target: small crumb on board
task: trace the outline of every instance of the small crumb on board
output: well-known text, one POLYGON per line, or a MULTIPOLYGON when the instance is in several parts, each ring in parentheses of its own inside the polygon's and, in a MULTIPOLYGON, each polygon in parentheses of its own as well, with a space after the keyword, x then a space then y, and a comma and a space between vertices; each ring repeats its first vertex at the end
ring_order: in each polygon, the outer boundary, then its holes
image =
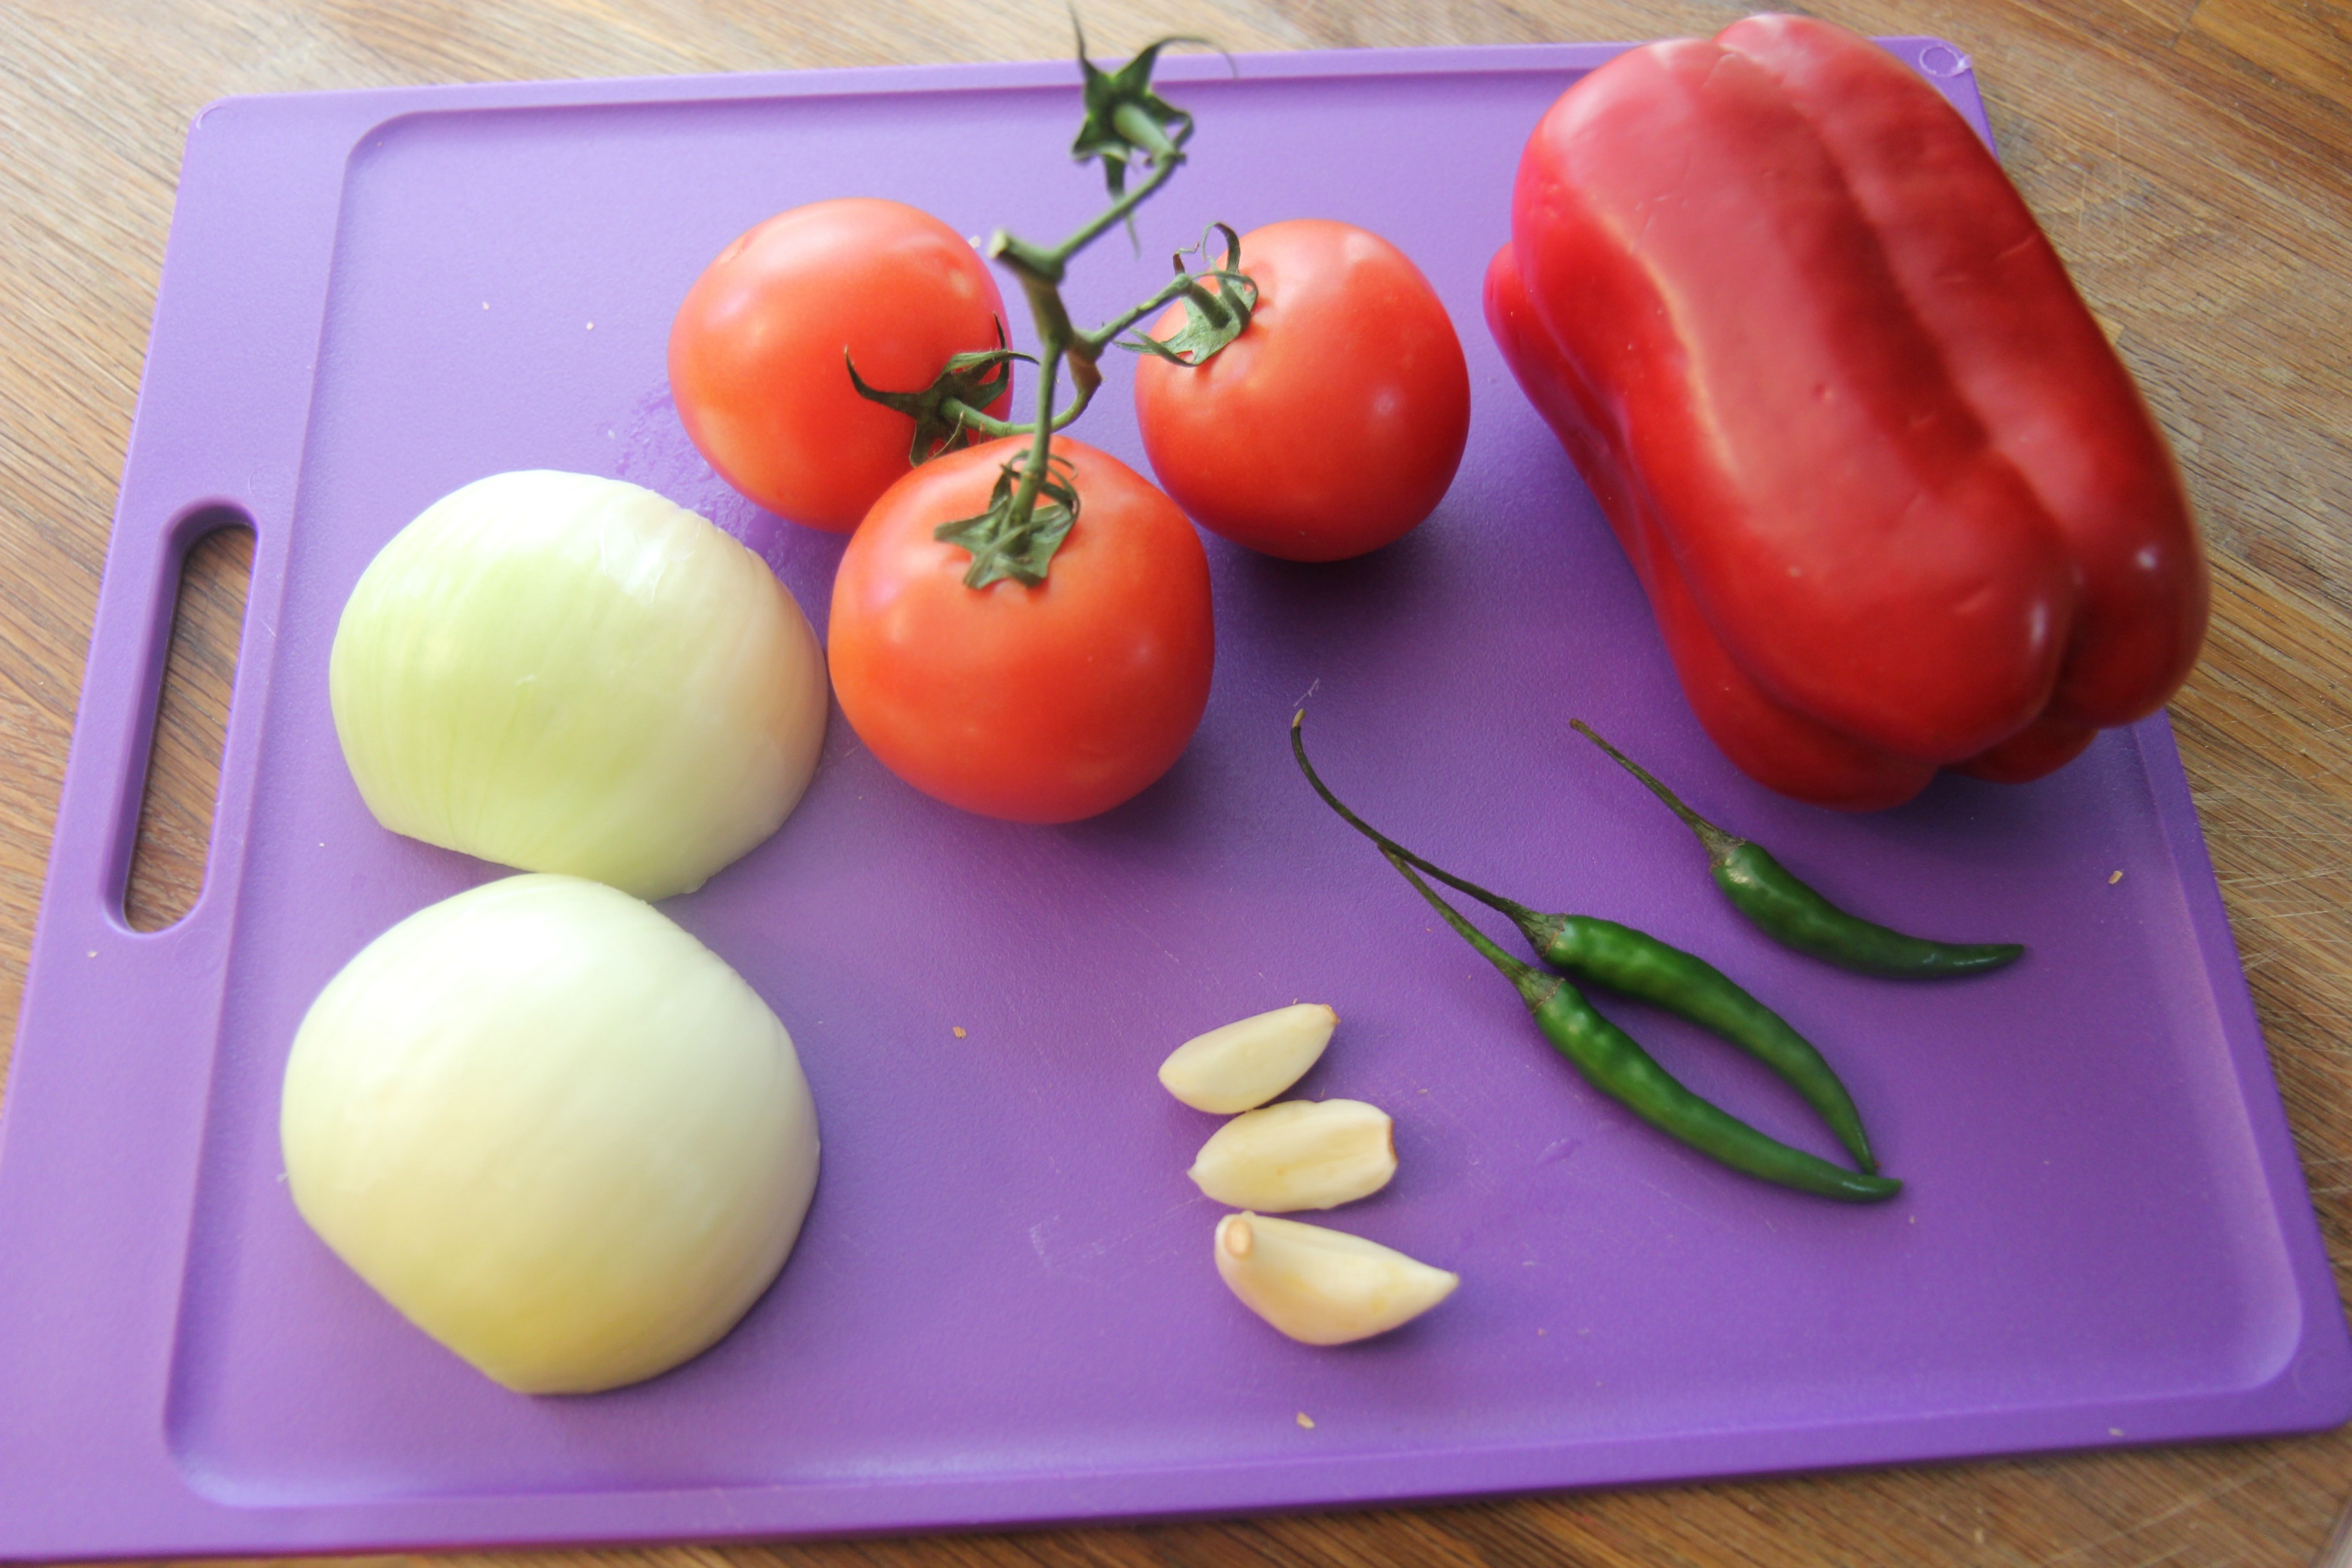
POLYGON ((1313 1430, 1316 1425, 1313 1419, 1304 1412, 1297 1412, 1295 1418, 1297 1426, 1303 1429, 1313 1430))

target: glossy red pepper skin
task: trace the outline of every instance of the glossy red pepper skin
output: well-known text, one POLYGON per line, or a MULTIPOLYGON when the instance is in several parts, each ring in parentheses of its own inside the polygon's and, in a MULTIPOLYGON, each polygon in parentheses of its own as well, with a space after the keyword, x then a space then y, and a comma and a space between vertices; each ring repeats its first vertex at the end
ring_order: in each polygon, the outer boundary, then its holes
POLYGON ((1587 479, 1643 581, 1693 707, 1719 746, 1759 783, 1822 805, 1865 810, 1906 800, 1945 765, 2015 782, 2065 763, 2099 730, 2159 708, 2194 664, 2207 618, 2207 570, 2172 460, 2134 385, 2021 200, 1967 123, 1912 70, 1861 37, 1810 19, 1764 16, 1701 40, 1654 45, 1619 57, 1563 94, 1529 139, 1515 190, 1512 239, 1487 274, 1486 315, 1507 361, 1587 479))

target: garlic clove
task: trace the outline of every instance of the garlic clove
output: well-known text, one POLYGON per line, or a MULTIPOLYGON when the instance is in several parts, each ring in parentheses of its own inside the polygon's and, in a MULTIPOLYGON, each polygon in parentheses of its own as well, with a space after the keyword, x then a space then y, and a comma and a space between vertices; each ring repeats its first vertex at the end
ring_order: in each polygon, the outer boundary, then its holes
POLYGON ((1460 1278, 1359 1237, 1304 1223, 1243 1213, 1226 1215, 1216 1227, 1213 1247, 1219 1275, 1243 1302, 1283 1334, 1306 1344, 1343 1344, 1388 1331, 1427 1311, 1454 1292, 1460 1278))
POLYGON ((1397 1166, 1391 1118, 1373 1105, 1350 1100, 1286 1101, 1236 1115, 1204 1143, 1188 1174, 1209 1198, 1234 1207, 1277 1213, 1333 1207, 1376 1193, 1391 1180, 1397 1166))
POLYGON ((1302 1004, 1280 1008, 1223 1026, 1189 1040, 1171 1054, 1159 1069, 1160 1081, 1179 1100, 1195 1109, 1214 1113, 1234 1113, 1259 1107, 1291 1087, 1314 1065, 1327 1045, 1339 1019, 1329 1005, 1302 1004))

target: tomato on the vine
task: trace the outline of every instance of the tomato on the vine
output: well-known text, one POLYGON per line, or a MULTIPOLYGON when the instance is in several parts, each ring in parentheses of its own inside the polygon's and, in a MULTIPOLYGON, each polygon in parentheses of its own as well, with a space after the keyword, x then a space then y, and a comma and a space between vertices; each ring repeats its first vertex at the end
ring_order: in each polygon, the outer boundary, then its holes
POLYGON ((862 741, 898 777, 936 798, 982 815, 1030 823, 1066 822, 1096 815, 1131 797, 1163 774, 1186 746, 1206 707, 1213 655, 1209 570, 1198 534, 1165 494, 1116 458, 1076 441, 1057 437, 1052 449, 1082 504, 1042 584, 1031 587, 1009 577, 973 590, 961 581, 972 556, 933 536, 936 527, 985 511, 1003 465, 1028 444, 1018 437, 950 454, 907 474, 876 503, 845 551, 834 585, 827 654, 840 707, 862 741))
MULTIPOLYGON (((1259 297, 1246 329, 1197 369, 1147 355, 1137 364, 1136 404, 1146 451, 1159 482, 1200 525, 1252 549, 1295 561, 1332 561, 1363 553, 1399 538, 1433 512, 1450 484, 1467 440, 1470 384, 1459 339, 1441 300, 1410 259, 1381 237, 1337 220, 1298 219, 1271 224, 1241 237, 1239 268, 1256 283, 1259 297)), ((1154 324, 1152 336, 1165 342, 1185 322, 1181 301, 1154 324)))
MULTIPOLYGON (((698 448, 727 481, 754 502, 793 521, 836 532, 853 531, 876 499, 908 468, 915 427, 910 416, 858 395, 845 363, 845 351, 869 385, 890 391, 919 391, 929 385, 953 354, 996 348, 1003 306, 995 281, 970 243, 940 220, 905 204, 876 198, 843 198, 803 205, 765 220, 732 242, 691 286, 675 320, 668 345, 669 378, 680 418, 698 448)), ((1010 379, 985 412, 1000 417, 1009 404, 1010 379)))

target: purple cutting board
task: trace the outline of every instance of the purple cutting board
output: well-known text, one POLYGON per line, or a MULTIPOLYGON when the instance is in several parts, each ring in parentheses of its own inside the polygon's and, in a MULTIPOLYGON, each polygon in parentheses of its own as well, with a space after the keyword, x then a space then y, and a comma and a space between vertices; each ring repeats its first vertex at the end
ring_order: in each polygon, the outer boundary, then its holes
MULTIPOLYGON (((2352 1352, 2176 753, 2162 719, 2109 735, 2055 778, 2013 789, 1948 777, 1903 810, 1856 819, 1790 805, 1744 782, 1694 727, 1620 551, 1487 340, 1477 299, 1521 142, 1546 104, 1611 47, 1561 47, 1170 62, 1171 95, 1200 116, 1195 163, 1141 216, 1141 255, 1108 241, 1077 269, 1082 321, 1146 290, 1205 221, 1341 216, 1400 241, 1448 300, 1473 367, 1475 428, 1441 510, 1405 542, 1345 566, 1301 569, 1210 542, 1222 647, 1208 717, 1177 769, 1134 803, 1087 824, 1041 830, 963 816, 899 785, 835 719, 808 799, 774 839, 669 910, 756 984, 797 1037, 825 1128, 823 1184, 789 1269, 731 1339, 668 1377, 593 1399, 503 1394, 401 1322, 299 1225, 282 1187, 274 1106, 288 1041, 312 994, 365 942, 422 905, 499 873, 379 830, 343 771, 328 717, 325 657, 340 605, 371 553, 430 500, 489 471, 541 465, 629 477, 706 511, 763 553, 820 623, 840 542, 759 514, 710 477, 667 401, 662 348, 674 302, 727 240, 770 212, 827 195, 887 194, 976 232, 1058 236, 1099 204, 1098 176, 1064 159, 1078 106, 1068 64, 346 93, 217 103, 194 124, 34 953, 0 1152, 0 1556, 71 1556, 872 1531, 1318 1505, 2315 1428, 2352 1415, 2352 1352), (1589 1091, 1538 1039, 1517 1000, 1291 773, 1285 724, 1311 691, 1310 737, 1334 785, 1425 853, 1538 903, 1618 917, 1706 953, 1810 1032, 1847 1079, 1904 1195, 1861 1210, 1762 1186, 1690 1154, 1589 1091), (1332 1001, 1346 1022, 1304 1094, 1369 1098, 1398 1117, 1399 1179, 1338 1223, 1461 1272, 1457 1297, 1391 1338, 1335 1352, 1289 1344, 1230 1300, 1210 1264, 1214 1207, 1181 1174, 1213 1125, 1156 1088, 1156 1061, 1192 1032, 1299 997, 1332 1001), (192 539, 234 514, 259 535, 206 889, 178 927, 134 935, 119 910, 178 563, 192 539), (1928 989, 1851 978, 1772 948, 1727 911, 1685 831, 1566 727, 1580 713, 1845 902, 1930 932, 2032 944, 2012 971, 1928 989)), ((1675 1071, 1784 1137, 1830 1151, 1778 1081, 1670 1019, 1621 1010, 1675 1071)), ((1982 126, 1964 58, 1928 39, 1895 44, 1982 126)), ((1130 409, 1116 385, 1084 433, 1140 464, 1130 409)))

